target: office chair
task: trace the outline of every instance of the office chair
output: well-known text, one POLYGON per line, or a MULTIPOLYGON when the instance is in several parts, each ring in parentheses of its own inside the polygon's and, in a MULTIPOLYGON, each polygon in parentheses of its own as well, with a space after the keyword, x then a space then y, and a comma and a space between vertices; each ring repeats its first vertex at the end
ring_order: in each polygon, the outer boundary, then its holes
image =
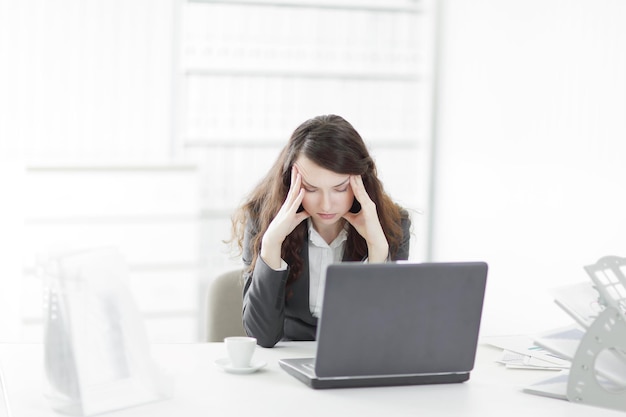
POLYGON ((226 336, 246 336, 242 322, 242 310, 243 302, 242 298, 243 290, 243 284, 242 269, 238 269, 225 272, 214 278, 209 284, 207 294, 207 314, 206 337, 206 342, 221 342, 226 336))

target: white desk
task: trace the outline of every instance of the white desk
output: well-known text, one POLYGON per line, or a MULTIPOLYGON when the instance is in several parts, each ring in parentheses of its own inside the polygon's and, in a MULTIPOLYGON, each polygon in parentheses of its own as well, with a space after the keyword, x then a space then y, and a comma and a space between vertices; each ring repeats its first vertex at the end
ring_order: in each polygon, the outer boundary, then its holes
MULTIPOLYGON (((521 389, 528 384, 554 374, 548 371, 507 370, 494 362, 500 355, 500 349, 480 345, 476 365, 469 381, 461 384, 325 390, 312 390, 279 368, 278 358, 312 356, 316 345, 306 342, 281 343, 273 349, 258 348, 254 358, 266 360, 269 364, 257 373, 246 375, 227 374, 212 363, 226 354, 222 343, 198 344, 168 344, 152 346, 152 356, 175 380, 175 393, 172 399, 105 414, 118 417, 129 416, 176 416, 193 417, 243 415, 244 411, 253 416, 271 416, 292 415, 296 417, 338 415, 361 416, 461 416, 585 417, 626 416, 622 412, 572 403, 523 393, 521 389)), ((31 417, 60 416, 49 408, 43 396, 43 346, 36 344, 0 344, 0 362, 3 368, 14 417, 31 417)))

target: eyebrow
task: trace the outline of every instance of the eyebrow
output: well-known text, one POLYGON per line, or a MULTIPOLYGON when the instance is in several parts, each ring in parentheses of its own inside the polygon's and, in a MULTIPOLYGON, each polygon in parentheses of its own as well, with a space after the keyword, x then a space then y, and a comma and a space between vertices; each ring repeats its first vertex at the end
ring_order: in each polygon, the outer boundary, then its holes
MULTIPOLYGON (((348 183, 350 179, 350 177, 348 177, 348 178, 339 184, 336 185, 331 188, 334 188, 340 187, 348 183)), ((310 188, 319 188, 309 183, 303 178, 302 179, 302 183, 306 186, 310 188)))

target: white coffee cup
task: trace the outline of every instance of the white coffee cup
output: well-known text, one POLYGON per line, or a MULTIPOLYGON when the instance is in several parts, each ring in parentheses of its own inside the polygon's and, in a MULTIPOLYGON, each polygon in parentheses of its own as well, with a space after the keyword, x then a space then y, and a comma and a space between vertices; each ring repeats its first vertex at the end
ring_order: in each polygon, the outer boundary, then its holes
POLYGON ((231 366, 235 368, 246 368, 250 366, 251 360, 255 350, 257 341, 256 338, 250 337, 226 337, 224 340, 229 358, 231 362, 231 366))

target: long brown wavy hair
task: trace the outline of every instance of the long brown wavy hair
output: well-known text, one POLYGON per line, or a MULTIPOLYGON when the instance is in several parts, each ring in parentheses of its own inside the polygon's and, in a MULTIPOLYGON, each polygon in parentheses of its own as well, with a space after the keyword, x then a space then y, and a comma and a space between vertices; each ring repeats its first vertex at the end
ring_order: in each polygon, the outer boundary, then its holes
MULTIPOLYGON (((403 212, 384 191, 383 186, 377 175, 377 169, 360 135, 349 122, 337 115, 323 115, 307 120, 296 128, 288 142, 267 174, 253 190, 242 205, 232 216, 233 236, 232 240, 237 242, 240 252, 242 252, 246 223, 251 220, 256 234, 252 240, 253 247, 250 270, 253 270, 260 251, 262 238, 270 223, 278 212, 285 200, 291 183, 291 167, 299 156, 303 155, 316 164, 338 174, 361 175, 368 195, 376 205, 378 216, 390 248, 390 254, 393 258, 402 240, 403 234, 401 223, 403 212)), ((306 222, 301 222, 282 243, 281 256, 290 267, 287 284, 292 282, 302 273, 303 261, 300 254, 307 230, 306 222)), ((365 239, 349 224, 344 259, 356 261, 361 260, 367 256, 367 245, 365 239)))

